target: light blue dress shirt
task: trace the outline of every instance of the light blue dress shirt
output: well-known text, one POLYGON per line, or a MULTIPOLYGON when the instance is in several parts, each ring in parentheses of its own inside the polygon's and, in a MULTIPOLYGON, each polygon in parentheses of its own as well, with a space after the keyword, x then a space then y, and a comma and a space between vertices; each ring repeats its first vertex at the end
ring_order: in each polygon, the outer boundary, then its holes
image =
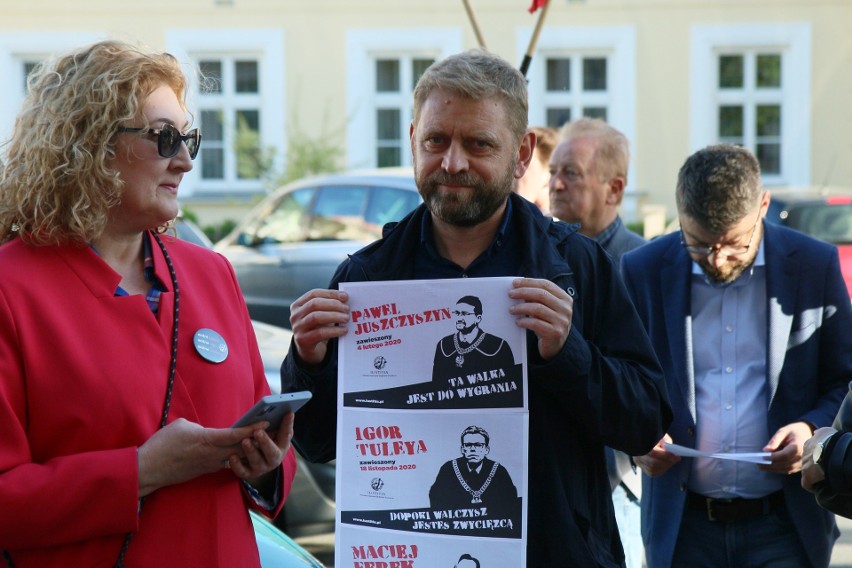
MULTIPOLYGON (((691 288, 692 329, 696 408, 696 449, 706 452, 761 452, 773 433, 768 432, 767 345, 767 325, 766 276, 764 249, 761 241, 754 264, 733 282, 727 285, 712 284, 706 277, 698 264, 693 261, 691 288)), ((756 464, 727 460, 696 458, 693 462, 688 486, 691 491, 713 498, 758 498, 782 489, 782 476, 761 471, 756 464)))

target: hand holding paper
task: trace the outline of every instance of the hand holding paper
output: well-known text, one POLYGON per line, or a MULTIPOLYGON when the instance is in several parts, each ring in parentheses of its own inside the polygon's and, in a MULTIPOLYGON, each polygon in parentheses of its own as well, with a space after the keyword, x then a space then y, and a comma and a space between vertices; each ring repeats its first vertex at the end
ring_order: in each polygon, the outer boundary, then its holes
POLYGON ((642 470, 647 475, 651 477, 655 477, 666 473, 669 469, 680 461, 681 457, 665 450, 664 444, 673 442, 671 436, 666 433, 662 439, 645 455, 633 457, 634 461, 642 470))
POLYGON ((699 457, 747 462, 758 464, 771 464, 771 452, 735 453, 727 453, 721 452, 715 453, 703 452, 683 446, 671 443, 665 442, 664 446, 666 450, 676 455, 684 457, 699 457))

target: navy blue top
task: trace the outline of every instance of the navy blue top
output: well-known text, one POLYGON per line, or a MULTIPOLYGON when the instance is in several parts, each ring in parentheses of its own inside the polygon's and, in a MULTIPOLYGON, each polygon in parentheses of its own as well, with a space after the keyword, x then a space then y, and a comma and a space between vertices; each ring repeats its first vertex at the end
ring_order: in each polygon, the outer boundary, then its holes
POLYGON ((499 229, 490 246, 477 257, 466 269, 439 255, 434 243, 432 215, 424 215, 421 224, 420 243, 415 255, 414 270, 414 279, 430 279, 504 276, 518 274, 521 256, 521 248, 516 228, 509 221, 512 215, 512 203, 509 199, 499 229))

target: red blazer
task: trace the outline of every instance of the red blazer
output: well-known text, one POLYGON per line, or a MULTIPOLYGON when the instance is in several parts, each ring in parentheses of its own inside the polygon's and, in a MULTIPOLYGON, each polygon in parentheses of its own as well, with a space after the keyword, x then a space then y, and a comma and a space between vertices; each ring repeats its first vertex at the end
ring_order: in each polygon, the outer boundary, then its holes
MULTIPOLYGON (((120 278, 89 246, 29 247, 16 238, 0 248, 0 547, 10 552, 17 568, 60 566, 113 566, 127 532, 135 531, 126 559, 126 566, 258 567, 258 554, 247 506, 252 506, 239 481, 228 469, 152 493, 139 514, 137 450, 159 427, 169 371, 174 303, 174 292, 166 262, 158 246, 152 242, 156 275, 166 284, 157 318, 152 314, 143 296, 114 297, 120 278)), ((227 427, 269 390, 251 323, 232 268, 223 257, 206 249, 163 236, 177 275, 180 303, 177 365, 169 421, 182 417, 206 427, 227 427), (223 335, 229 349, 226 361, 216 364, 203 359, 194 348, 193 334, 206 327, 223 335)), ((295 474, 295 458, 291 448, 283 463, 281 495, 286 497, 295 474)))

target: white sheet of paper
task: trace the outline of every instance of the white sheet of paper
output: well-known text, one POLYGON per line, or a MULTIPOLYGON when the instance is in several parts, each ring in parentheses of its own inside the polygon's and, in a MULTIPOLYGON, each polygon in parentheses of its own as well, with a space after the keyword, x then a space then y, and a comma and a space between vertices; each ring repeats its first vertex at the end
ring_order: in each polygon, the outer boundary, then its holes
POLYGON ((453 566, 464 553, 476 557, 484 567, 525 567, 529 455, 526 334, 509 310, 516 301, 508 297, 514 277, 340 283, 340 289, 349 293, 349 333, 338 341, 337 499, 335 567, 376 566, 407 566, 417 568, 453 566), (500 516, 468 499, 457 506, 433 507, 430 493, 443 467, 461 455, 460 434, 472 424, 489 432, 489 460, 499 461, 516 488, 517 509, 500 516), (466 368, 462 352, 446 355, 441 346, 458 331, 457 302, 473 294, 482 304, 481 329, 502 340, 513 357, 478 368, 466 368), (364 561, 392 557, 400 560, 364 561))
POLYGON ((703 452, 679 445, 665 442, 664 445, 665 449, 673 454, 685 457, 700 457, 718 459, 722 459, 760 464, 771 464, 770 458, 771 452, 737 453, 713 453, 703 452))

